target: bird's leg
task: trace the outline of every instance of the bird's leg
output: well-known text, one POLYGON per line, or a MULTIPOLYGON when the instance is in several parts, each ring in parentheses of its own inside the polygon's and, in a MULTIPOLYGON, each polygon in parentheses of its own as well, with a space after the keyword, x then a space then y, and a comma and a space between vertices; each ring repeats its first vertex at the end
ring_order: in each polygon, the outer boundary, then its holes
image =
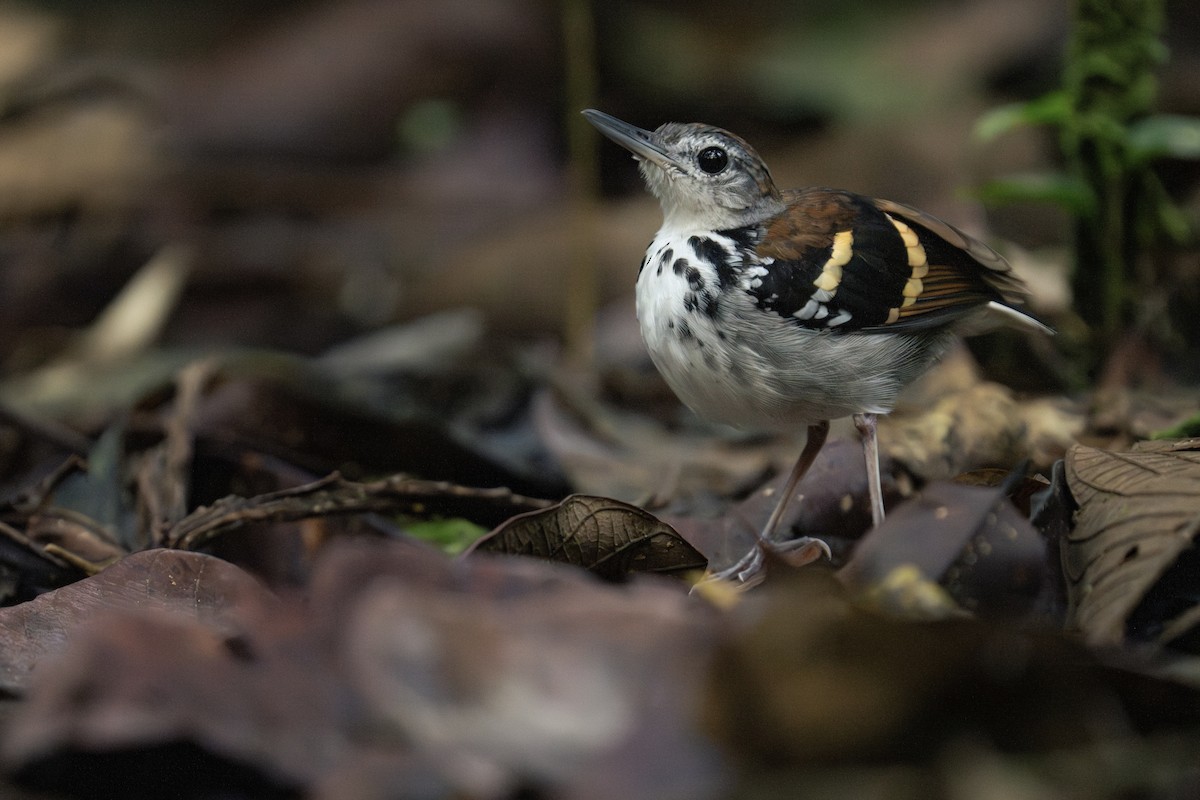
MULTIPOLYGON (((773 546, 776 529, 781 521, 799 483, 814 462, 827 437, 830 423, 826 420, 809 425, 806 443, 789 476, 784 488, 753 549, 731 567, 714 574, 714 578, 722 579, 735 578, 741 582, 755 574, 761 566, 764 548, 773 546)), ((788 550, 811 545, 819 546, 828 558, 830 554, 828 546, 822 541, 809 537, 805 537, 784 543, 788 550)))
POLYGON ((792 498, 799 483, 811 466, 826 440, 830 424, 826 419, 808 426, 808 430, 806 443, 792 470, 774 509, 767 521, 760 535, 761 542, 773 543, 776 530, 792 498))
POLYGON ((861 435, 866 465, 869 497, 871 505, 872 521, 874 527, 879 526, 883 521, 885 515, 882 494, 881 477, 877 433, 877 416, 873 413, 862 413, 853 415, 854 424, 861 435))

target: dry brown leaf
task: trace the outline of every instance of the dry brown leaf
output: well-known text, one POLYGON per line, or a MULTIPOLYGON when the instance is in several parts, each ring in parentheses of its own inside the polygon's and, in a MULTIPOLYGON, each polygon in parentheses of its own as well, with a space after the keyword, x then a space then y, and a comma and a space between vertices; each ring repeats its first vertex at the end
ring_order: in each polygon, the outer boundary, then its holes
POLYGON ((566 781, 595 756, 615 748, 644 724, 648 688, 663 680, 689 682, 698 670, 662 671, 667 664, 678 670, 690 657, 683 655, 697 633, 683 596, 659 592, 614 595, 609 587, 596 583, 565 584, 501 604, 472 594, 435 592, 379 578, 362 592, 348 625, 344 655, 350 671, 350 682, 365 698, 373 721, 430 750, 477 752, 516 768, 516 772, 566 781))
MULTIPOLYGON (((1192 720, 1200 707, 1200 694, 1187 687, 1109 667, 1070 638, 971 619, 924 622, 903 621, 857 607, 829 572, 797 569, 784 580, 767 582, 744 613, 753 624, 719 645, 709 680, 708 729, 733 754, 745 780, 756 781, 769 774, 776 790, 784 774, 801 784, 828 763, 908 764, 951 754, 968 742, 986 742, 1004 752, 1056 752, 1096 741, 1111 742, 1128 736, 1133 721, 1169 726, 1173 720, 1192 720)), ((764 793, 760 796, 846 796, 841 790, 823 792, 764 793)), ((739 786, 728 797, 759 796, 739 786)), ((936 791, 900 796, 929 796, 936 791)))
POLYGON ((668 430, 642 413, 623 411, 605 403, 585 389, 571 386, 568 379, 560 376, 558 392, 542 391, 533 398, 533 414, 538 436, 571 479, 571 485, 581 493, 611 497, 632 502, 651 494, 657 497, 691 497, 701 494, 737 496, 754 487, 771 467, 772 449, 769 443, 756 444, 729 440, 728 436, 668 430))
MULTIPOLYGON (((778 528, 782 540, 812 535, 826 542, 832 550, 834 563, 840 563, 843 556, 870 526, 870 511, 867 497, 866 472, 862 449, 858 441, 837 439, 827 443, 797 488, 796 494, 778 528)), ((716 518, 697 516, 665 517, 667 521, 708 560, 712 570, 720 570, 736 562, 755 546, 758 534, 778 502, 778 495, 787 479, 788 463, 784 470, 716 518)), ((893 463, 885 459, 882 464, 882 486, 886 503, 890 505, 911 490, 903 475, 893 474, 893 463)))
POLYGON ((1194 575, 1195 559, 1190 557, 1200 525, 1200 438, 1173 442, 1146 443, 1131 452, 1114 452, 1078 445, 1067 454, 1066 467, 1067 482, 1079 508, 1075 525, 1062 550, 1063 567, 1067 582, 1070 624, 1078 628, 1092 645, 1116 645, 1128 639, 1164 643, 1185 633, 1174 623, 1195 606, 1195 589, 1173 588, 1181 571, 1194 575))
POLYGON ((471 550, 532 556, 581 566, 602 577, 616 579, 634 572, 674 573, 704 569, 706 559, 671 528, 644 510, 613 499, 582 495, 572 495, 553 507, 516 516, 476 543, 471 550))
MULTIPOLYGON (((527 786, 541 797, 618 797, 634 800, 708 796, 720 764, 695 732, 694 705, 714 639, 713 611, 675 584, 646 580, 611 586, 573 568, 522 558, 481 555, 457 561, 415 542, 336 541, 323 551, 303 599, 291 594, 267 606, 231 599, 220 607, 239 616, 234 631, 184 615, 131 611, 126 601, 95 615, 35 677, 26 697, 6 725, 0 764, 30 786, 82 797, 149 796, 506 797, 527 786), (413 795, 413 783, 447 786, 444 793, 413 795)), ((145 577, 127 574, 120 585, 83 581, 102 599, 113 600, 145 577)), ((190 563, 212 563, 207 557, 157 551, 190 563)))
MULTIPOLYGON (((879 596, 904 573, 897 570, 912 568, 922 579, 939 583, 961 607, 984 614, 1015 616, 1027 612, 1050 581, 1045 542, 1027 520, 1016 511, 1001 489, 942 483, 930 485, 916 498, 897 507, 880 526, 871 530, 862 540, 841 574, 851 584, 879 596)), ((887 604, 903 614, 919 613, 919 609, 905 607, 905 593, 888 595, 887 604)))
POLYGON ((988 466, 1009 466, 1029 457, 1038 469, 1046 468, 1060 456, 1083 428, 1084 418, 1079 410, 1057 400, 1018 401, 1009 389, 994 383, 983 382, 964 390, 942 396, 922 414, 899 414, 881 419, 879 433, 882 450, 925 479, 945 479, 966 471, 988 466))
POLYGON ((7 732, 2 753, 5 768, 30 786, 84 796, 279 796, 279 786, 291 790, 334 767, 346 740, 337 727, 341 698, 321 654, 312 650, 301 627, 280 622, 295 617, 282 605, 276 614, 260 617, 259 629, 237 637, 178 615, 151 615, 104 609, 37 677, 7 732))
POLYGON ((203 554, 157 549, 131 555, 102 572, 13 607, 0 609, 0 691, 22 692, 39 665, 61 652, 68 645, 73 633, 91 622, 96 613, 132 610, 148 613, 171 612, 226 632, 236 631, 235 615, 271 602, 272 595, 252 576, 230 563, 203 554))
MULTIPOLYGON (((509 796, 511 791, 490 794, 473 782, 487 777, 523 775, 559 788, 546 794, 567 797, 621 797, 627 800, 704 796, 711 788, 715 763, 692 736, 694 702, 713 641, 712 608, 665 581, 634 580, 616 587, 596 580, 579 570, 529 559, 480 554, 453 561, 430 549, 399 541, 386 544, 340 541, 330 546, 315 572, 311 591, 324 623, 342 641, 340 661, 369 718, 365 730, 380 730, 435 757, 440 770, 450 771, 461 795, 509 796), (488 770, 474 769, 482 760, 494 766, 488 770)), ((370 796, 409 796, 395 789, 370 796)))

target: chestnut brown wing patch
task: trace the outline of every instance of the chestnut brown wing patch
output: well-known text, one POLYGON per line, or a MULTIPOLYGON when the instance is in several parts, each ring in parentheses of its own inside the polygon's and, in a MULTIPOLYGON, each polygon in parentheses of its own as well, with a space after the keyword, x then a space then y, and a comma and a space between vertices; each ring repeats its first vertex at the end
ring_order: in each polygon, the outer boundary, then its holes
POLYGON ((834 190, 812 189, 785 193, 786 210, 768 222, 754 252, 757 262, 747 265, 745 286, 761 309, 775 312, 807 328, 847 332, 916 329, 942 325, 991 301, 1004 302, 1021 295, 1022 287, 1002 258, 991 249, 954 228, 909 207, 834 190))
POLYGON ((894 225, 869 199, 847 192, 813 189, 786 193, 787 209, 767 223, 764 235, 755 250, 757 269, 752 266, 745 271, 750 280, 745 286, 762 309, 772 311, 806 328, 851 331, 885 324, 892 298, 900 296, 911 275, 904 243, 894 225))

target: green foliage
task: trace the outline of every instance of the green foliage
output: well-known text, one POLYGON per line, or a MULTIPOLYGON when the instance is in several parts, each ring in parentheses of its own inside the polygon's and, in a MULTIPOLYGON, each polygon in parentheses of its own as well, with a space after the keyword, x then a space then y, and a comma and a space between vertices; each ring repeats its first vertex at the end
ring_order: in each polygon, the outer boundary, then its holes
POLYGON ((1011 175, 991 181, 979 189, 977 194, 981 200, 990 205, 997 206, 1023 202, 1046 202, 1055 204, 1078 216, 1094 214, 1096 197, 1086 184, 1074 176, 1065 173, 1043 172, 1011 175))
POLYGON ((1150 438, 1156 440, 1170 440, 1185 439, 1200 436, 1200 412, 1167 428, 1153 432, 1150 438))
POLYGON ((1164 114, 1147 117, 1132 123, 1127 130, 1127 143, 1131 158, 1135 163, 1144 164, 1159 158, 1194 159, 1200 158, 1200 118, 1164 114))
POLYGON ((450 555, 456 555, 462 552, 488 531, 484 528, 468 520, 460 518, 447 518, 428 520, 409 520, 404 523, 405 532, 440 549, 450 555))
POLYGON ((463 127, 462 111, 453 102, 443 99, 428 99, 413 104, 398 121, 397 130, 401 142, 407 151, 419 154, 425 154, 439 151, 447 148, 461 132, 463 127))
POLYGON ((1029 102, 1001 107, 985 115, 977 124, 977 135, 989 140, 1023 125, 1047 125, 1056 129, 1065 170, 1045 175, 1009 177, 985 186, 979 194, 988 203, 1027 201, 1052 202, 1068 210, 1076 220, 1074 288, 1077 311, 1096 334, 1100 352, 1114 342, 1133 315, 1134 261, 1139 251, 1165 238, 1181 244, 1194 234, 1186 217, 1172 201, 1152 168, 1156 159, 1200 159, 1200 119, 1152 114, 1157 92, 1156 70, 1167 56, 1159 37, 1163 15, 1163 0, 1076 0, 1073 32, 1060 89, 1029 102))
POLYGON ((1052 92, 1030 101, 1005 105, 986 113, 976 125, 976 135, 985 141, 990 140, 1021 126, 1044 124, 1060 125, 1070 116, 1071 108, 1068 94, 1062 90, 1052 92))

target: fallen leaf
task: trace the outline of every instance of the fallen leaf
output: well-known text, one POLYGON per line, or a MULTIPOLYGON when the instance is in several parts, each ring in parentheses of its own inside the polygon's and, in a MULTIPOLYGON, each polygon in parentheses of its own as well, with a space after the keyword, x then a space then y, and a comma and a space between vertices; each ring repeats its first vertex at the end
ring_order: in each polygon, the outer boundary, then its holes
POLYGON ((1046 468, 1061 455, 1084 427, 1084 417, 1080 411, 1060 401, 1017 401, 1010 389, 991 382, 983 382, 969 388, 943 396, 931 405, 926 413, 890 415, 882 419, 879 428, 880 445, 883 451, 926 480, 945 479, 981 467, 1015 464, 1023 459, 1033 459, 1035 468, 1046 468))
MULTIPOLYGON (((882 524, 865 535, 840 574, 851 585, 873 592, 897 579, 897 568, 914 567, 918 575, 941 585, 961 607, 980 614, 1014 616, 1024 615, 1052 584, 1045 541, 1009 502, 1003 489, 936 483, 926 487, 917 497, 895 508, 882 524)), ((905 613, 903 594, 898 594, 896 612, 905 613)))
POLYGON ((714 610, 668 581, 634 580, 615 586, 571 567, 531 559, 480 554, 455 560, 417 542, 362 540, 331 542, 318 559, 303 602, 294 594, 255 612, 253 600, 221 605, 241 623, 232 631, 179 614, 149 613, 143 608, 99 611, 35 677, 0 741, 2 764, 29 786, 84 796, 413 796, 408 786, 444 787, 439 796, 504 797, 528 787, 540 796, 611 797, 639 800, 712 796, 722 763, 695 727, 695 704, 715 637, 714 610))
POLYGON ((691 683, 699 671, 683 669, 692 657, 686 644, 695 633, 679 600, 640 591, 619 595, 606 586, 566 583, 502 603, 470 593, 433 593, 380 577, 361 592, 349 619, 344 653, 352 684, 363 696, 373 722, 452 763, 470 753, 483 754, 516 773, 555 783, 571 780, 589 761, 618 747, 650 719, 646 714, 650 698, 668 682, 691 683))
POLYGON ((572 495, 553 507, 515 516, 478 541, 468 552, 487 552, 523 555, 564 562, 585 568, 602 577, 616 580, 635 572, 675 573, 704 569, 706 560, 669 526, 644 510, 613 499, 583 495, 572 495))
POLYGON ((796 570, 781 580, 765 582, 752 604, 744 604, 732 612, 745 626, 719 644, 708 680, 707 730, 734 756, 743 781, 728 797, 760 796, 749 788, 768 777, 772 786, 789 785, 787 796, 817 796, 816 792, 797 791, 830 764, 841 765, 841 776, 869 764, 925 763, 953 753, 966 742, 985 742, 1003 752, 1040 753, 1121 740, 1136 725, 1144 736, 1149 729, 1190 731, 1200 717, 1200 691, 1107 665, 1073 639, 1054 633, 1029 631, 980 619, 925 621, 901 620, 859 607, 831 574, 821 570, 796 570))
POLYGON ((28 786, 94 796, 204 797, 255 789, 255 796, 312 782, 335 763, 345 740, 336 726, 339 697, 319 653, 308 651, 309 658, 296 657, 305 650, 266 641, 261 628, 250 637, 233 637, 178 615, 150 615, 126 612, 102 613, 39 676, 8 728, 0 754, 7 768, 28 786))
POLYGON ((1087 641, 1095 645, 1116 645, 1128 640, 1169 644, 1195 630, 1197 597, 1195 587, 1200 579, 1200 562, 1195 555, 1195 540, 1200 531, 1200 439, 1143 443, 1131 452, 1114 452, 1078 445, 1066 457, 1066 479, 1079 509, 1075 526, 1063 544, 1062 561, 1067 584, 1069 624, 1081 631, 1087 641))
POLYGON ((568 797, 618 797, 635 800, 708 796, 720 763, 695 729, 694 705, 714 638, 714 612, 678 587, 661 581, 635 580, 615 586, 566 565, 481 553, 452 560, 429 548, 409 543, 340 542, 334 543, 314 574, 312 593, 324 624, 339 634, 350 684, 363 699, 369 725, 434 756, 462 793, 483 797, 485 787, 470 784, 489 774, 485 762, 504 775, 558 788, 549 795, 568 797))
POLYGON ((245 623, 241 615, 252 609, 271 605, 273 597, 254 577, 229 563, 203 554, 157 549, 130 555, 102 572, 11 607, 0 609, 0 691, 22 693, 39 667, 62 652, 77 632, 89 626, 98 613, 124 610, 176 614, 232 635, 245 623))
MULTIPOLYGON (((775 534, 782 540, 808 536, 818 538, 828 544, 836 564, 871 525, 863 449, 858 441, 839 439, 826 444, 801 482, 775 534)), ((775 507, 788 476, 785 470, 717 518, 691 517, 666 517, 667 521, 708 560, 712 570, 718 571, 737 562, 756 544, 759 533, 775 507)), ((893 475, 893 463, 885 459, 882 465, 882 487, 886 503, 891 504, 912 490, 903 474, 893 475)))
POLYGON ((581 493, 609 497, 632 502, 649 495, 692 498, 703 493, 737 497, 757 484, 772 464, 769 446, 730 440, 727 436, 670 430, 642 414, 617 409, 562 375, 557 376, 557 392, 541 391, 532 399, 532 412, 539 438, 571 478, 571 483, 581 493))

